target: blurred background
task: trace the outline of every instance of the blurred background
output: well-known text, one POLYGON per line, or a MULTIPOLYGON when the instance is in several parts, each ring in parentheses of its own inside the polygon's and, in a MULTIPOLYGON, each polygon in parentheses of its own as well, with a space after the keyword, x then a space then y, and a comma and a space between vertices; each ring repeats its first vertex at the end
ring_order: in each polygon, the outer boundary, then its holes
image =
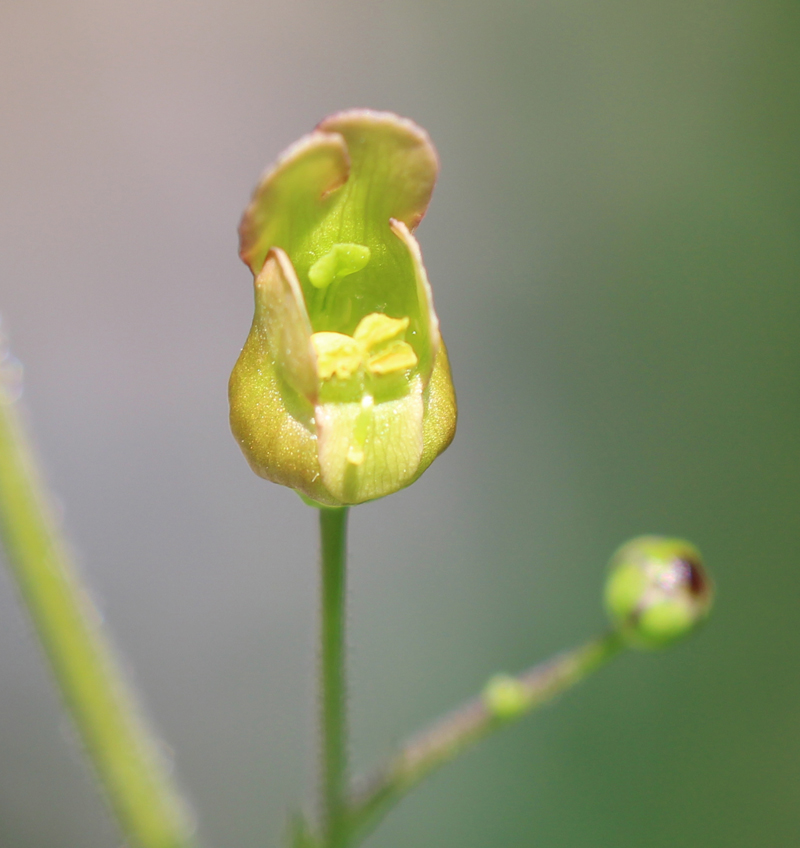
MULTIPOLYGON (((786 846, 800 840, 800 595, 798 327, 800 308, 800 9, 796 2, 580 0, 398 0, 146 0, 3 3, 0 17, 0 312, 25 373, 23 402, 83 571, 196 810, 204 848, 278 846, 286 812, 310 797, 315 781, 316 518, 294 495, 252 475, 227 429, 226 380, 250 326, 252 277, 237 257, 235 226, 258 176, 283 148, 332 111, 359 105, 393 110, 427 127, 442 157, 442 177, 419 233, 461 401, 456 442, 412 489, 354 511, 351 522, 350 622, 353 759, 363 768, 420 725, 475 691, 496 671, 515 671, 602 629, 601 589, 606 559, 625 538, 647 531, 688 536, 702 549, 719 586, 716 613, 700 636, 664 654, 626 656, 554 705, 439 773, 395 811, 369 842, 370 848, 637 848, 786 846)), ((64 718, 12 583, 0 573, 0 844, 5 848, 104 848, 120 845, 64 718)))

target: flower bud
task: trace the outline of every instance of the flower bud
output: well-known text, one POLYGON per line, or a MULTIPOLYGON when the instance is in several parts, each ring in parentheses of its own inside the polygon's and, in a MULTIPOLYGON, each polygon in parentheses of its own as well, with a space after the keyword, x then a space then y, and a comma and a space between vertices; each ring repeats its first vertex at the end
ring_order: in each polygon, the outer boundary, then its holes
POLYGON ((360 503, 392 493, 412 483, 449 444, 455 432, 456 406, 447 358, 419 246, 412 233, 426 211, 438 170, 437 156, 426 133, 411 122, 388 113, 356 110, 331 116, 286 151, 258 185, 240 224, 240 255, 255 276, 255 315, 250 333, 230 379, 231 430, 254 471, 262 477, 291 487, 316 503, 331 506, 360 503))
POLYGON ((629 644, 641 648, 657 648, 664 647, 694 631, 708 616, 713 600, 713 585, 703 566, 700 552, 686 540, 655 536, 641 536, 628 541, 612 557, 605 592, 605 604, 612 622, 629 644))
POLYGON ((498 674, 491 678, 486 685, 483 692, 483 700, 488 710, 495 718, 508 720, 518 717, 530 706, 530 698, 523 684, 516 678, 506 674, 498 674))

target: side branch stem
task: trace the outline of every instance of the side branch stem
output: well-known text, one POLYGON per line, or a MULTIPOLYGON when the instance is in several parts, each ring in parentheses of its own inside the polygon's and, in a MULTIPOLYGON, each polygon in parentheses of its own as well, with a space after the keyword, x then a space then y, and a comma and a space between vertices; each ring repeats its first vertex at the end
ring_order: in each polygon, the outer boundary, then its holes
POLYGON ((495 730, 520 718, 579 682, 619 653, 623 646, 618 634, 611 632, 575 649, 562 653, 551 660, 533 667, 510 680, 516 685, 519 696, 519 707, 510 715, 493 712, 484 694, 475 697, 405 744, 397 754, 364 780, 353 794, 348 811, 348 822, 351 833, 358 834, 354 843, 365 837, 395 803, 434 770, 459 755, 495 730))
POLYGON ((347 744, 345 659, 346 575, 346 552, 347 508, 320 509, 322 600, 321 623, 321 664, 322 796, 322 825, 325 848, 344 848, 347 839, 346 828, 347 744))
POLYGON ((5 398, 0 384, 0 537, 11 569, 65 701, 130 846, 138 848, 185 848, 192 843, 188 816, 162 762, 157 743, 141 715, 114 658, 88 596, 71 561, 57 522, 53 518, 46 495, 15 405, 5 398))

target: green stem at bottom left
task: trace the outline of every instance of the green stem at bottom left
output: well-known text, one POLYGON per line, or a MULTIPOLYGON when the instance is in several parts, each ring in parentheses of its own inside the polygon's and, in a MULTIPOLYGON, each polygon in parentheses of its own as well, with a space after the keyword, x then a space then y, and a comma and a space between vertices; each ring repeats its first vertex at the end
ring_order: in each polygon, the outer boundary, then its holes
POLYGON ((11 569, 45 651, 59 687, 123 831, 132 848, 187 848, 192 844, 190 819, 162 761, 156 740, 147 727, 109 647, 93 607, 69 557, 68 550, 52 511, 15 403, 5 396, 0 378, 0 537, 11 569))

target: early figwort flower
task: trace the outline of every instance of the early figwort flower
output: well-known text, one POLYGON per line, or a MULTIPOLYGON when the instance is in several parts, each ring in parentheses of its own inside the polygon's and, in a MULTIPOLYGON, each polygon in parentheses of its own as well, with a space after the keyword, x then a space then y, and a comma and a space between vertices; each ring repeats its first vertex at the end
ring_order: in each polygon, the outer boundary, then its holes
POLYGON ((249 336, 230 379, 231 428, 251 466, 259 475, 293 488, 314 502, 334 506, 359 503, 392 493, 416 480, 454 437, 456 406, 448 363, 419 246, 412 234, 427 208, 438 170, 437 156, 425 132, 411 122, 388 113, 358 110, 332 115, 286 151, 261 180, 240 224, 240 254, 255 276, 255 316, 249 336))

